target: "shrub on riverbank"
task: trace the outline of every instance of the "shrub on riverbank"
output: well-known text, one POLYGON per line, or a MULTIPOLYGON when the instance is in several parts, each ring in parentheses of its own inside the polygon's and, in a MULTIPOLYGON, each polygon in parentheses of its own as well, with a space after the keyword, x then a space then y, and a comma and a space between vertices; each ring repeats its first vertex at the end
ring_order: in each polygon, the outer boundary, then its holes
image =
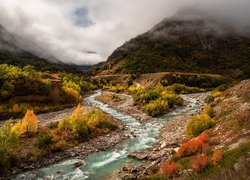
POLYGON ((70 115, 65 117, 58 123, 51 123, 46 126, 37 127, 37 120, 33 111, 28 111, 22 121, 18 122, 12 127, 10 121, 0 128, 0 172, 7 168, 9 168, 10 162, 13 158, 13 163, 17 163, 20 162, 24 163, 34 161, 32 160, 36 161, 40 158, 51 154, 55 152, 62 151, 76 146, 83 141, 87 141, 88 140, 117 129, 118 127, 118 123, 112 117, 98 109, 93 109, 84 114, 84 108, 80 105, 78 105, 74 112, 70 115), (19 147, 15 146, 19 143, 20 145, 19 147), (18 138, 20 134, 20 138, 18 138))
POLYGON ((169 110, 168 100, 167 102, 167 100, 157 99, 158 100, 151 101, 147 104, 144 106, 143 111, 144 112, 149 115, 151 116, 155 116, 160 115, 165 112, 169 110))
POLYGON ((160 85, 158 85, 153 87, 145 89, 138 90, 133 96, 134 104, 137 105, 142 108, 145 113, 152 116, 157 116, 162 114, 167 111, 167 110, 172 108, 176 105, 182 105, 183 101, 181 97, 173 92, 169 91, 164 87, 160 85))
POLYGON ((0 128, 0 173, 3 173, 9 165, 10 161, 12 157, 12 153, 14 150, 18 145, 19 144, 18 141, 19 135, 12 131, 11 122, 12 121, 6 121, 4 125, 1 127, 0 128))
POLYGON ((178 94, 183 94, 194 93, 205 92, 206 90, 201 88, 195 87, 189 87, 182 84, 172 84, 174 85, 167 86, 167 90, 170 91, 171 91, 178 94))
POLYGON ((53 144, 53 141, 52 137, 49 133, 45 131, 41 131, 41 133, 40 131, 36 137, 36 144, 37 148, 42 149, 49 148, 50 145, 53 144))
POLYGON ((121 93, 127 90, 128 87, 124 85, 111 83, 110 84, 104 85, 103 88, 104 90, 108 90, 112 92, 121 93))
POLYGON ((83 107, 80 106, 82 105, 78 105, 78 106, 72 115, 64 117, 59 123, 59 128, 63 131, 68 131, 73 137, 74 138, 80 141, 87 139, 87 138, 95 136, 103 132, 107 132, 111 130, 114 130, 118 128, 116 124, 112 120, 112 118, 101 111, 96 109, 91 110, 85 114, 83 114, 83 107))
POLYGON ((206 106, 204 109, 203 113, 199 114, 200 115, 195 115, 191 117, 186 127, 186 134, 191 137, 193 137, 197 136, 203 132, 205 130, 211 128, 215 125, 215 121, 212 119, 213 113, 213 111, 211 107, 210 106, 206 106))

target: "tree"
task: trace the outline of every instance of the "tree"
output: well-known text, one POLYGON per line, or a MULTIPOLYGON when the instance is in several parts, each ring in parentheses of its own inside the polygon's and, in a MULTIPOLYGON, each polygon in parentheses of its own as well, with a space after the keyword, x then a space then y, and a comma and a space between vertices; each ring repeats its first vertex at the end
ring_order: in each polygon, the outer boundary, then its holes
POLYGON ((6 98, 10 96, 14 91, 14 86, 11 82, 5 81, 4 82, 0 90, 0 95, 4 98, 6 98))
POLYGON ((73 117, 77 118, 81 118, 83 116, 83 112, 84 110, 83 106, 79 103, 75 110, 74 111, 72 115, 73 117))
POLYGON ((30 132, 36 132, 38 127, 38 121, 33 111, 32 110, 28 110, 25 115, 25 116, 22 121, 17 122, 12 128, 12 131, 18 133, 19 135, 23 134, 27 132, 29 133, 30 132))
POLYGON ((38 121, 33 111, 34 110, 28 110, 25 115, 24 119, 23 119, 22 123, 25 129, 25 132, 36 132, 38 127, 38 121))
POLYGON ((0 129, 0 172, 2 172, 5 170, 9 163, 11 154, 15 147, 16 148, 18 145, 18 137, 17 133, 13 132, 11 126, 11 120, 10 120, 6 122, 5 123, 0 129))

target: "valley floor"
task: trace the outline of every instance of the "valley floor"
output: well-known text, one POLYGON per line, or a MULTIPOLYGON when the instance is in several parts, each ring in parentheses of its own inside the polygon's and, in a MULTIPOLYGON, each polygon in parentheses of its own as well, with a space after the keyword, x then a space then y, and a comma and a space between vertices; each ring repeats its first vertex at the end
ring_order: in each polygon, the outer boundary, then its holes
MULTIPOLYGON (((0 175, 0 179, 4 179, 8 177, 14 177, 18 174, 44 167, 57 163, 61 161, 75 157, 80 157, 81 159, 95 152, 102 151, 109 149, 113 147, 117 144, 126 139, 130 137, 126 129, 122 123, 117 121, 118 123, 118 129, 107 134, 101 135, 67 149, 58 152, 50 153, 37 159, 38 160, 32 160, 32 158, 28 155, 26 151, 33 148, 34 144, 33 139, 32 141, 28 138, 22 140, 20 148, 19 156, 26 157, 26 158, 19 161, 12 165, 9 172, 4 176, 0 175)), ((69 108, 59 111, 41 114, 36 116, 39 122, 39 126, 41 127, 45 125, 49 125, 51 123, 60 121, 63 117, 71 115, 74 111, 76 107, 72 107, 74 108, 69 108)), ((88 112, 94 107, 89 104, 83 102, 85 114, 88 112)), ((5 122, 0 122, 0 127, 5 122)), ((13 120, 14 123, 18 121, 18 119, 13 120)))
MULTIPOLYGON (((175 116, 169 120, 161 130, 161 134, 157 142, 153 147, 148 150, 144 152, 132 152, 129 156, 136 159, 141 160, 146 160, 148 161, 141 166, 137 167, 130 166, 129 164, 124 167, 122 171, 117 174, 113 174, 112 178, 115 179, 119 178, 124 179, 129 178, 142 177, 147 173, 147 169, 156 164, 160 164, 171 156, 175 152, 177 147, 179 147, 181 143, 185 138, 185 127, 187 124, 190 116, 194 114, 191 113, 184 113, 183 115, 175 116)), ((142 123, 148 123, 146 122, 154 119, 152 117, 148 116, 144 113, 137 107, 133 105, 133 99, 131 95, 123 94, 119 94, 111 92, 105 91, 98 97, 96 99, 105 103, 117 110, 126 114, 128 114, 134 117, 142 123), (117 100, 111 100, 113 95, 118 96, 117 100)), ((205 93, 198 93, 185 95, 185 97, 195 99, 203 108, 205 104, 204 99, 211 93, 209 92, 205 93)), ((183 106, 186 106, 185 102, 183 106)))

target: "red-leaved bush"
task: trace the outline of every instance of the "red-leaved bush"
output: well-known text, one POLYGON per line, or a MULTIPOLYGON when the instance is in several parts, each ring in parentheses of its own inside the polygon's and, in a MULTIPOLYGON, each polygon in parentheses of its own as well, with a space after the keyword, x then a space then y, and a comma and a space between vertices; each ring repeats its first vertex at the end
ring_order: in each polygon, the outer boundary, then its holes
POLYGON ((213 154, 211 158, 213 164, 215 165, 223 158, 223 154, 222 151, 218 150, 214 150, 213 154))
POLYGON ((194 154, 198 152, 207 153, 209 150, 209 146, 205 143, 207 140, 207 135, 205 133, 201 134, 201 135, 186 142, 181 145, 177 153, 177 157, 181 157, 188 156, 194 154))
POLYGON ((163 163, 161 168, 161 172, 164 176, 165 175, 169 177, 172 177, 178 173, 179 169, 178 163, 177 165, 175 162, 171 161, 167 161, 163 163))
POLYGON ((192 162, 192 168, 195 172, 199 172, 206 168, 207 164, 207 157, 203 154, 201 155, 197 155, 193 157, 192 162))

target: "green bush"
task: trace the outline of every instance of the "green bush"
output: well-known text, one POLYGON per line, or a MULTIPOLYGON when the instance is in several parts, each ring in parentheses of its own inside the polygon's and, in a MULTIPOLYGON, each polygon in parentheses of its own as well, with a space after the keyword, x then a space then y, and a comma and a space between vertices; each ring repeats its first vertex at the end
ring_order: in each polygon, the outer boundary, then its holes
POLYGON ((208 95, 205 99, 204 101, 208 104, 212 103, 214 101, 215 97, 211 95, 208 95))
POLYGON ((48 128, 53 130, 54 129, 58 128, 58 126, 59 122, 50 122, 47 126, 48 128))
POLYGON ((87 125, 85 121, 81 119, 76 119, 72 124, 72 130, 74 138, 78 140, 82 140, 88 138, 89 136, 89 130, 87 125))
POLYGON ((9 165, 11 158, 11 154, 14 149, 18 146, 18 135, 11 130, 12 126, 11 125, 11 121, 7 121, 1 128, 0 126, 0 173, 3 173, 9 165))
POLYGON ((169 109, 168 102, 167 100, 158 99, 154 101, 152 101, 144 106, 143 111, 148 115, 153 116, 157 116, 162 114, 168 110, 169 109))
POLYGON ((92 109, 84 115, 83 111, 83 107, 79 104, 75 110, 72 115, 65 117, 60 121, 58 126, 60 130, 69 132, 69 134, 73 136, 71 137, 77 140, 81 141, 96 135, 101 132, 106 132, 107 128, 109 130, 115 130, 118 126, 112 121, 111 117, 101 111, 97 109, 92 109), (104 131, 101 130, 106 130, 104 131))
POLYGON ((183 94, 192 93, 205 92, 205 89, 201 89, 197 87, 189 87, 182 84, 174 84, 167 87, 168 92, 169 91, 171 91, 178 94, 183 94))
POLYGON ((202 113, 204 114, 192 116, 188 124, 187 125, 186 129, 186 133, 188 136, 195 137, 202 133, 205 130, 213 127, 215 123, 215 122, 208 114, 202 113))
POLYGON ((99 127, 102 128, 106 128, 113 131, 117 129, 119 127, 117 125, 109 121, 102 121, 101 123, 100 121, 99 127))
POLYGON ((137 92, 136 90, 133 96, 134 104, 141 106, 142 106, 143 111, 147 114, 151 116, 156 116, 161 115, 169 109, 174 107, 174 105, 182 105, 183 103, 183 99, 173 91, 170 91, 161 85, 159 85, 146 89, 139 89, 137 92))
POLYGON ((49 146, 53 144, 53 140, 51 135, 50 135, 46 132, 40 132, 36 137, 36 144, 37 148, 41 149, 45 149, 49 147, 49 146))

